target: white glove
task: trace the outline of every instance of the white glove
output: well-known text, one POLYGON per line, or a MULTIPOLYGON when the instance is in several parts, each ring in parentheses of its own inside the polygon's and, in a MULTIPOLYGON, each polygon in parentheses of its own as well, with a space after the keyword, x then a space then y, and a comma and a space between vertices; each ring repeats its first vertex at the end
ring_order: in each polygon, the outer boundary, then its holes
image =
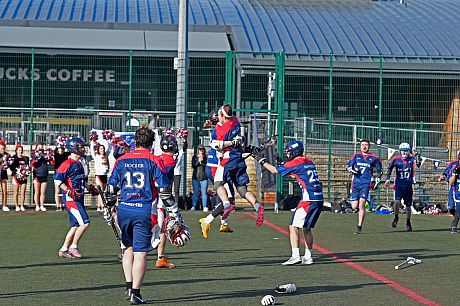
POLYGON ((261 301, 261 304, 265 306, 270 305, 275 305, 275 298, 271 295, 267 295, 263 297, 261 301))
POLYGON ((243 143, 243 138, 240 136, 238 135, 232 139, 231 142, 233 147, 237 147, 242 145, 241 144, 243 143))
POLYGON ((287 294, 296 292, 296 288, 295 284, 285 284, 287 285, 282 285, 277 287, 275 290, 276 293, 283 294, 287 294))
POLYGON ((217 140, 212 140, 210 143, 210 147, 216 150, 222 150, 223 148, 223 143, 225 142, 217 140))

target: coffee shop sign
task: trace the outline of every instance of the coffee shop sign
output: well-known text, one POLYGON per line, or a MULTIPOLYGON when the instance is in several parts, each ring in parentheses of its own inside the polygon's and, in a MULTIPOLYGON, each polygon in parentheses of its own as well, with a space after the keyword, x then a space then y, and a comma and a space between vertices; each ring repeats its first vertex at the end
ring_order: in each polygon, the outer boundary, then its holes
POLYGON ((34 68, 32 73, 32 69, 28 68, 8 67, 0 67, 0 80, 29 80, 33 74, 34 80, 39 80, 45 78, 50 81, 78 81, 111 82, 115 82, 115 70, 104 70, 82 69, 59 69, 51 68, 45 71, 41 71, 39 68, 34 68))

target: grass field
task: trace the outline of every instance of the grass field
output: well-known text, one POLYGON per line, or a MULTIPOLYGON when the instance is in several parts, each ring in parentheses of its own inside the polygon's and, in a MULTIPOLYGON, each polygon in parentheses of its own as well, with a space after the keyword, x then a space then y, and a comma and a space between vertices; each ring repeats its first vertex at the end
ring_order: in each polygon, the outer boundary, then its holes
MULTIPOLYGON (((150 255, 142 295, 154 304, 173 305, 260 305, 261 298, 267 294, 273 294, 280 305, 418 305, 422 304, 459 305, 460 293, 457 289, 457 265, 460 260, 460 234, 452 235, 449 230, 450 218, 446 216, 417 215, 413 217, 414 232, 406 233, 402 216, 399 228, 395 231, 390 228, 391 216, 367 214, 362 235, 352 235, 357 215, 343 215, 326 212, 322 214, 314 231, 317 248, 313 253, 315 264, 310 266, 300 265, 286 267, 279 264, 290 256, 290 248, 287 236, 275 227, 286 229, 292 213, 288 212, 266 214, 267 223, 260 228, 255 228, 255 220, 246 212, 239 211, 231 215, 231 223, 234 233, 218 233, 218 222, 214 223, 208 240, 202 239, 198 223, 202 213, 184 213, 185 219, 192 229, 192 241, 180 250, 167 245, 167 253, 178 268, 166 270, 154 268, 155 251, 150 255), (298 289, 295 295, 276 295, 273 290, 277 285, 295 283, 298 289), (399 270, 393 268, 408 256, 422 259, 422 264, 399 270)), ((57 253, 68 227, 67 213, 49 211, 45 213, 0 213, 0 305, 129 305, 123 298, 124 282, 121 265, 115 261, 118 250, 111 229, 95 211, 90 211, 91 226, 79 246, 84 258, 80 260, 59 259, 57 253)))

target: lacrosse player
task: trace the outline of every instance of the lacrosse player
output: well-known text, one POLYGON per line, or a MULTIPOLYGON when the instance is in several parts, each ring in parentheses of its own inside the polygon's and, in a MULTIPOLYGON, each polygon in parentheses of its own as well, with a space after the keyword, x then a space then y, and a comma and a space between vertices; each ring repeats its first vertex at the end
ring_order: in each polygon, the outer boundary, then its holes
POLYGON ((277 167, 268 163, 265 158, 260 156, 257 149, 253 150, 252 155, 260 164, 263 167, 273 174, 280 174, 282 177, 289 176, 296 179, 301 187, 302 191, 302 198, 295 210, 289 226, 290 240, 292 251, 292 256, 281 265, 292 265, 300 263, 308 265, 313 264, 313 260, 311 256, 311 251, 313 247, 313 235, 312 231, 321 213, 323 205, 323 199, 322 186, 319 180, 315 166, 313 161, 303 156, 304 150, 303 142, 297 141, 290 141, 285 146, 284 151, 287 158, 287 162, 277 167), (300 253, 299 244, 300 240, 299 229, 303 230, 305 241, 305 255, 300 258, 300 253))
POLYGON ((390 179, 393 168, 395 168, 394 193, 394 218, 391 224, 392 228, 396 228, 399 220, 399 209, 402 198, 406 207, 406 231, 412 231, 411 220, 411 208, 413 200, 413 191, 412 184, 415 184, 415 166, 417 163, 415 156, 410 154, 411 146, 407 143, 401 143, 399 146, 400 155, 393 157, 390 161, 388 166, 387 177, 384 186, 387 187, 390 183, 390 179))
POLYGON ((177 204, 174 211, 174 199, 169 188, 169 182, 163 162, 160 158, 154 156, 149 152, 155 138, 155 133, 146 126, 137 130, 135 134, 136 148, 118 159, 114 166, 113 172, 109 180, 106 195, 107 200, 112 206, 117 200, 117 191, 121 191, 120 198, 118 202, 118 220, 121 231, 122 243, 126 247, 123 258, 123 268, 126 281, 125 297, 130 300, 132 304, 143 304, 148 303, 142 297, 140 293, 141 286, 146 266, 147 253, 153 249, 151 244, 152 232, 152 222, 151 218, 152 204, 157 198, 158 194, 171 212, 177 212, 177 204))
MULTIPOLYGON (((457 227, 459 222, 459 212, 456 208, 456 203, 454 200, 454 185, 450 183, 450 187, 449 191, 448 200, 448 209, 452 216, 453 216, 451 224, 451 233, 456 235, 457 231, 457 227)), ((438 181, 442 181, 447 179, 450 182, 450 178, 452 177, 454 170, 458 168, 460 163, 460 148, 457 152, 457 159, 450 162, 440 177, 439 177, 438 181)))
POLYGON ((376 180, 375 181, 374 189, 379 185, 382 172, 382 164, 378 157, 369 152, 370 142, 368 139, 362 139, 360 143, 360 152, 354 154, 347 163, 347 171, 352 174, 351 191, 351 196, 352 208, 355 209, 359 208, 358 224, 353 234, 360 234, 362 231, 362 226, 366 213, 365 206, 366 200, 368 200, 370 193, 372 179, 376 180), (374 167, 377 171, 377 176, 373 179, 373 171, 374 167))
POLYGON ((256 222, 256 226, 261 226, 264 219, 264 206, 258 203, 256 196, 252 192, 248 191, 247 186, 249 182, 249 177, 246 172, 246 165, 242 157, 243 149, 242 150, 243 139, 241 136, 241 130, 239 121, 233 114, 231 105, 225 104, 219 109, 218 113, 219 121, 216 125, 212 134, 211 147, 222 154, 219 165, 214 176, 214 186, 220 199, 223 203, 223 211, 222 218, 226 219, 231 212, 235 210, 235 205, 230 203, 228 195, 224 185, 231 182, 235 185, 237 192, 253 206, 257 214, 256 222))
POLYGON ((67 160, 63 162, 56 172, 54 177, 54 181, 57 186, 62 189, 63 196, 63 200, 69 216, 70 229, 67 234, 63 244, 57 255, 63 258, 81 258, 82 256, 78 248, 78 243, 81 238, 89 226, 90 221, 84 206, 84 188, 86 187, 92 195, 99 195, 97 189, 92 185, 86 185, 86 178, 83 167, 79 161, 80 157, 85 154, 85 142, 80 138, 71 138, 66 141, 66 148, 71 154, 67 160))
MULTIPOLYGON (((212 212, 205 217, 199 220, 201 226, 203 238, 207 239, 208 237, 210 228, 213 221, 216 217, 221 216, 221 225, 219 229, 220 232, 233 232, 233 231, 228 224, 227 219, 222 218, 223 209, 223 205, 218 195, 216 195, 216 204, 212 212)), ((217 170, 220 164, 220 158, 219 158, 221 154, 211 147, 209 151, 208 150, 207 161, 205 171, 209 180, 214 184, 214 177, 217 170)), ((214 126, 218 123, 219 119, 218 114, 218 110, 212 110, 209 116, 209 120, 205 124, 206 127, 214 126)), ((232 181, 225 183, 224 187, 226 188, 230 203, 234 203, 234 191, 232 181)))

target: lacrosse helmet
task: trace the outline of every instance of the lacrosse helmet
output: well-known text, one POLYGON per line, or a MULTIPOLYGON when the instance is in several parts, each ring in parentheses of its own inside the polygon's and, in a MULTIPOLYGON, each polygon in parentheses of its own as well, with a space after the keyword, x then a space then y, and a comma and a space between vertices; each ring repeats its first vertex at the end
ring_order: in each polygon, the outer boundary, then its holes
POLYGON ((288 160, 292 160, 294 158, 298 156, 301 156, 304 152, 304 147, 302 142, 295 140, 296 141, 291 141, 286 144, 284 148, 284 153, 287 155, 288 159, 288 160))
POLYGON ((411 148, 409 144, 407 143, 401 143, 399 146, 399 151, 410 151, 411 148))
POLYGON ((85 148, 86 144, 81 138, 77 137, 75 137, 68 139, 66 142, 66 150, 67 148, 68 152, 73 153, 79 155, 84 155, 85 153, 85 148))
POLYGON ((209 120, 211 121, 212 125, 216 125, 219 120, 218 115, 218 111, 219 110, 215 109, 211 111, 209 115, 209 120))
POLYGON ((163 135, 160 142, 160 146, 162 151, 165 152, 177 153, 178 151, 178 143, 176 139, 173 135, 163 135))

